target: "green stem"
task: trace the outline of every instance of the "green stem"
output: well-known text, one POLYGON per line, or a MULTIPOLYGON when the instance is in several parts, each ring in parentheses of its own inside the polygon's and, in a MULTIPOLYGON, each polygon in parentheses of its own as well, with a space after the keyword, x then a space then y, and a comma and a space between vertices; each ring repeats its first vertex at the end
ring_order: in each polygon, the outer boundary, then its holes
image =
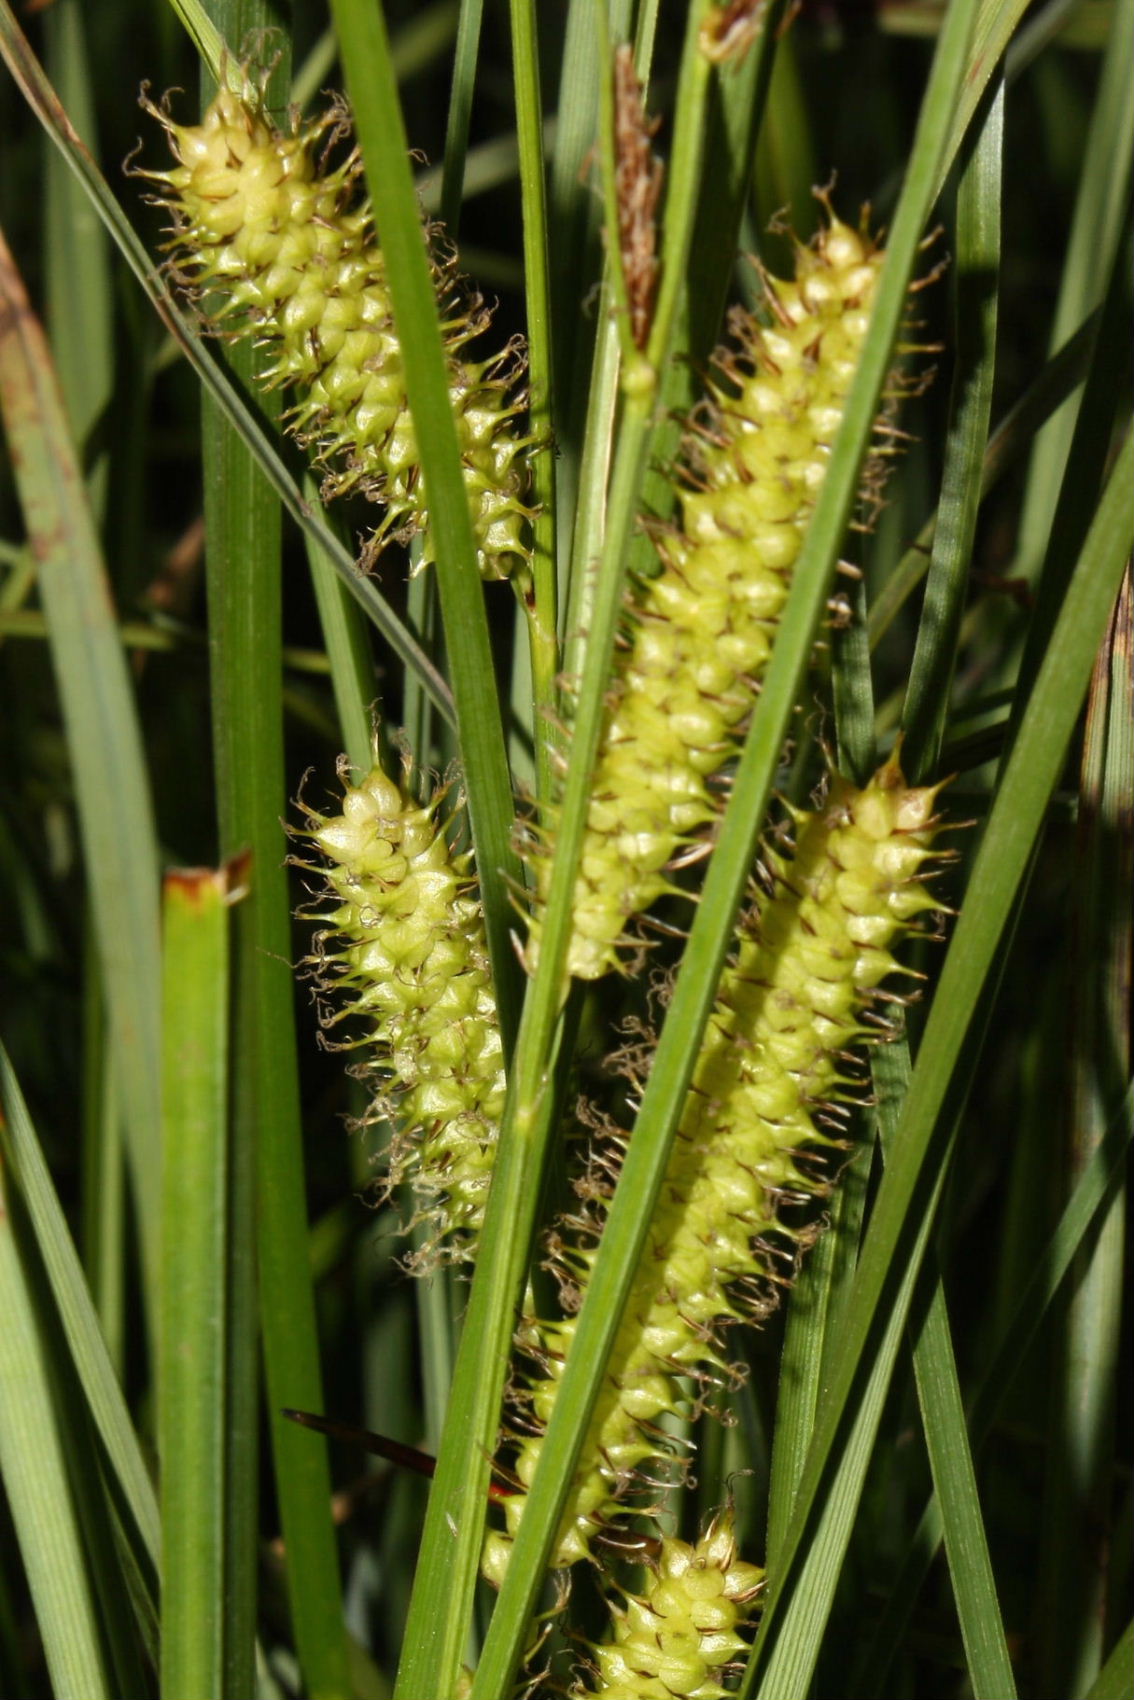
POLYGON ((602 168, 602 189, 605 218, 608 286, 612 297, 611 313, 624 366, 632 367, 640 359, 633 335, 630 297, 620 234, 621 224, 618 192, 617 119, 613 52, 604 0, 598 0, 595 6, 596 32, 599 45, 599 138, 602 168))
POLYGON ((511 0, 512 41, 523 216, 523 232, 529 366, 529 413, 531 434, 542 447, 532 461, 533 495, 536 508, 531 599, 528 603, 537 795, 547 801, 552 796, 558 669, 556 543, 556 482, 552 424, 553 368, 547 233, 547 201, 536 19, 533 0, 511 0))
POLYGON ((457 238, 463 197, 470 120, 483 14, 483 0, 461 0, 454 58, 454 68, 447 122, 440 207, 441 220, 453 242, 457 238))

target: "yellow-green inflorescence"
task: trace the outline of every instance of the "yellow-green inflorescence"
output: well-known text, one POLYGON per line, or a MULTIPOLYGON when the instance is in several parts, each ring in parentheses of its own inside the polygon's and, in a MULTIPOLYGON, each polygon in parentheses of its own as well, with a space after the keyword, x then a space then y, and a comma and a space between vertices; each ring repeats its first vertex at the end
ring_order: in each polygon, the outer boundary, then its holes
POLYGON ((326 894, 309 912, 319 923, 310 964, 324 1005, 323 1028, 333 1034, 345 1021, 350 1036, 340 1043, 361 1050, 356 1072, 376 1088, 369 1120, 389 1120, 393 1130, 386 1191, 408 1181, 432 1241, 418 1259, 427 1264, 442 1250, 448 1258, 473 1257, 486 1203, 505 1088, 502 1051, 482 914, 467 854, 454 854, 437 816, 444 792, 421 807, 406 785, 391 780, 376 761, 371 771, 356 785, 345 774, 342 813, 327 816, 306 808, 309 823, 303 834, 323 855, 315 869, 326 878, 326 894))
POLYGON ((763 1571, 738 1558, 730 1514, 720 1515, 695 1545, 673 1538, 664 1538, 641 1593, 628 1595, 623 1606, 615 1607, 613 1634, 593 1649, 593 1677, 591 1687, 572 1686, 567 1700, 586 1700, 591 1694, 607 1700, 722 1700, 728 1692, 719 1681, 748 1650, 741 1632, 753 1614, 763 1583, 763 1571))
MULTIPOLYGON (((680 523, 658 542, 659 572, 631 597, 594 778, 574 903, 568 971, 579 978, 598 978, 618 965, 628 923, 673 889, 670 873, 674 860, 704 839, 720 809, 712 779, 735 754, 764 671, 865 337, 882 257, 869 238, 832 217, 810 247, 798 247, 795 281, 765 280, 768 324, 742 309, 733 313, 733 345, 716 357, 719 379, 689 432, 679 475, 680 523)), ((529 849, 540 896, 545 896, 553 847, 537 832, 529 849)), ((538 902, 528 942, 529 966, 538 951, 540 918, 538 902)))
MULTIPOLYGON (((150 105, 168 133, 177 164, 171 171, 145 174, 164 187, 160 202, 174 214, 173 254, 177 272, 227 334, 253 336, 265 355, 261 376, 268 386, 287 384, 296 392, 289 427, 327 469, 325 496, 358 488, 387 506, 369 553, 388 538, 426 531, 424 560, 430 558, 427 505, 413 423, 407 404, 403 358, 370 206, 357 192, 362 167, 355 151, 332 170, 326 165, 326 148, 349 126, 342 107, 281 131, 248 84, 244 96, 222 88, 198 125, 181 126, 150 105)), ((485 329, 491 317, 481 300, 459 289, 451 259, 433 253, 432 264, 448 357, 449 387, 482 574, 499 579, 527 561, 526 452, 531 443, 515 427, 524 402, 518 386, 519 360, 514 345, 480 364, 463 359, 462 349, 485 329)))
MULTIPOLYGON (((922 915, 940 906, 924 885, 934 827, 935 790, 908 787, 893 760, 861 791, 836 778, 820 811, 798 817, 795 853, 768 853, 768 890, 757 895, 742 924, 734 956, 723 974, 655 1212, 557 1536, 554 1563, 564 1567, 589 1554, 594 1541, 622 1511, 632 1510, 656 1472, 641 1467, 667 1454, 658 1419, 688 1407, 680 1378, 691 1376, 704 1383, 731 1379, 721 1330, 730 1317, 757 1317, 771 1305, 778 1275, 781 1202, 822 1191, 825 1183, 801 1154, 834 1142, 822 1124, 838 1124, 839 1100, 854 1096, 848 1051, 871 1027, 863 1022, 882 982, 897 966, 890 948, 922 915)), ((522 1487, 531 1482, 576 1326, 573 1313, 558 1321, 524 1320, 517 1341, 538 1368, 517 1391, 519 1423, 511 1469, 522 1487)), ((563 1226, 553 1249, 566 1281, 584 1290, 607 1213, 601 1173, 588 1208, 563 1226)), ((507 1530, 490 1532, 483 1562, 490 1580, 502 1577, 526 1498, 519 1490, 504 1499, 507 1530)))

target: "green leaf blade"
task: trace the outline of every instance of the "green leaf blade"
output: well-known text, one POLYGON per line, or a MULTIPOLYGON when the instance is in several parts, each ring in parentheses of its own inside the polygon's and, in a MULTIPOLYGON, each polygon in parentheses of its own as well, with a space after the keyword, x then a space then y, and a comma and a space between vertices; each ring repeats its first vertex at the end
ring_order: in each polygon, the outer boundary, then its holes
POLYGON ((159 1389, 159 1443, 164 1544, 161 1678, 164 1692, 224 1695, 225 1601, 225 1484, 227 1311, 228 1093, 228 918, 226 875, 206 870, 166 875, 164 913, 164 1133, 162 1314, 159 1389))

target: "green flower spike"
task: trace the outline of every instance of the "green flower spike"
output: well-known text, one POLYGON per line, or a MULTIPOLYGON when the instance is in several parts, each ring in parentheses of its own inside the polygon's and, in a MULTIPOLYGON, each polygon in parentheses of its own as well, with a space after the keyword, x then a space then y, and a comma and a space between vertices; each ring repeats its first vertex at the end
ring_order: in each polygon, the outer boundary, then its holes
MULTIPOLYGON (((720 377, 689 429, 679 476, 680 526, 659 541, 660 573, 637 587, 632 599, 594 779, 574 903, 568 971, 579 978, 594 979, 619 966, 627 923, 673 889, 668 870, 706 841, 720 809, 711 779, 735 755, 763 675, 865 336, 882 257, 871 241, 831 216, 811 247, 798 247, 794 283, 764 278, 770 324, 738 309, 732 315, 733 347, 715 357, 720 377)), ((541 900, 546 898, 553 845, 537 833, 528 851, 541 900)), ((541 928, 538 903, 527 946, 528 965, 534 968, 541 928)))
POLYGON ((377 763, 358 786, 348 782, 345 760, 339 766, 345 789, 342 814, 327 817, 305 808, 310 824, 301 834, 322 851, 327 894, 308 914, 320 922, 310 963, 318 993, 329 1002, 321 1012, 325 1032, 348 1022, 352 1037, 330 1042, 363 1051, 355 1072, 377 1086, 368 1122, 389 1120, 393 1128, 386 1192, 408 1181, 433 1241, 414 1261, 427 1268, 445 1241, 448 1258, 473 1258, 482 1222, 505 1088, 501 1043, 482 916, 467 855, 454 855, 436 818, 443 791, 421 808, 406 787, 393 783, 377 763))
MULTIPOLYGON (((780 1220, 780 1206, 824 1191, 827 1184, 803 1156, 807 1149, 841 1144, 827 1132, 856 1092, 848 1051, 873 1028, 863 1019, 880 998, 879 984, 898 967, 890 948, 925 913, 940 907, 924 884, 934 828, 935 788, 909 788, 893 759, 860 791, 835 778, 824 808, 814 815, 798 815, 795 854, 770 854, 765 868, 771 892, 758 894, 744 919, 733 959, 723 973, 657 1205, 558 1532, 553 1563, 565 1567, 586 1556, 611 1519, 637 1507, 642 1493, 656 1484, 668 1446, 658 1424, 662 1415, 688 1409, 681 1378, 692 1377, 705 1389, 735 1381, 722 1340, 729 1319, 757 1320, 773 1307, 785 1260, 781 1244, 799 1236, 780 1220)), ((538 1368, 516 1392, 518 1419, 511 1470, 520 1485, 530 1485, 576 1328, 576 1315, 606 1219, 609 1177, 618 1160, 605 1155, 580 1190, 591 1201, 551 1241, 570 1313, 558 1321, 523 1320, 516 1342, 538 1368)), ((490 1532, 483 1568, 491 1581, 502 1578, 527 1496, 519 1491, 503 1500, 508 1532, 490 1532)))
MULTIPOLYGON (((408 408, 402 355, 369 203, 357 196, 362 163, 354 150, 334 170, 326 169, 326 148, 350 129, 342 106, 284 132, 276 128, 248 81, 244 97, 222 88, 199 125, 180 126, 147 100, 142 103, 165 127, 178 165, 168 172, 143 174, 169 191, 158 202, 172 211, 174 270, 226 334, 252 336, 266 353, 261 378, 266 386, 291 385, 296 395, 288 427, 327 470, 325 498, 358 488, 386 505, 386 515, 366 549, 372 559, 386 541, 428 531, 428 512, 413 424, 408 408)), ((434 255, 432 263, 449 360, 450 390, 482 574, 492 580, 527 562, 526 452, 531 440, 517 434, 514 421, 524 404, 516 345, 479 364, 462 359, 461 349, 487 328, 491 315, 479 297, 462 293, 451 258, 434 255)))
POLYGON ((738 1559, 730 1515, 718 1517, 694 1547, 678 1539, 662 1539, 660 1556, 648 1574, 644 1594, 627 1596, 624 1608, 616 1609, 613 1636, 594 1648, 595 1687, 572 1686, 567 1700, 586 1700, 591 1693, 605 1700, 723 1700, 727 1692, 718 1681, 747 1650, 747 1644, 738 1631, 746 1625, 763 1584, 763 1571, 738 1559))

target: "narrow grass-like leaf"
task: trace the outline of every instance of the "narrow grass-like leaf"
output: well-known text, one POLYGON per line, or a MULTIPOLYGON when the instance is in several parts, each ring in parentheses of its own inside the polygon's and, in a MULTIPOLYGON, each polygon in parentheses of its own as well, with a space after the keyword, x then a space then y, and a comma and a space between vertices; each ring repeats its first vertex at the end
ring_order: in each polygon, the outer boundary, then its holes
POLYGON ((828 1208, 829 1223, 814 1249, 806 1257, 787 1298, 788 1314, 780 1363, 769 1481, 769 1507, 765 1548, 770 1560, 783 1546, 796 1492, 814 1430, 823 1380, 823 1365, 830 1360, 840 1321, 840 1307, 854 1263, 861 1229, 861 1209, 872 1149, 866 1143, 842 1172, 828 1208))
MULTIPOLYGON (((990 435, 981 469, 980 490, 981 501, 999 482, 1003 475, 1027 453, 1036 432, 1082 381, 1095 347, 1099 319, 1094 314, 1046 364, 990 435)), ((877 646, 909 596, 926 577, 938 518, 935 511, 922 528, 913 545, 905 552, 869 608, 868 623, 871 649, 877 646)))
POLYGON ((996 74, 1001 61, 1028 7, 1029 0, 980 0, 973 29, 969 68, 957 98, 936 187, 938 194, 944 186, 945 179, 960 150, 989 83, 996 74))
POLYGON ((537 795, 549 802, 553 785, 552 744, 557 691, 558 662, 557 623, 556 464, 553 444, 551 296, 538 38, 534 0, 510 0, 513 63, 523 211, 524 272, 529 366, 529 428, 544 448, 532 460, 533 496, 536 512, 533 530, 532 598, 528 611, 531 661, 531 726, 536 748, 537 795))
POLYGON ((112 1700, 112 1691, 105 1668, 95 1598, 69 1484, 64 1445, 34 1293, 25 1270, 12 1212, 14 1202, 5 1158, 0 1158, 0 1307, 5 1321, 0 1331, 0 1473, 15 1529, 56 1700, 112 1700))
MULTIPOLYGON (((467 182, 469 130, 479 57, 484 0, 460 0, 456 21, 456 38, 451 81, 444 156, 440 172, 427 173, 417 181, 422 207, 439 213, 449 241, 457 243, 467 182)), ((438 588, 435 574, 415 575, 407 590, 407 612, 409 621, 430 655, 438 655, 438 588)), ((407 680, 403 698, 402 722, 418 761, 424 764, 432 758, 433 744, 429 706, 414 680, 407 680)), ((498 151, 504 180, 513 176, 518 164, 512 137, 498 151)), ((390 42, 392 63, 397 71, 397 37, 390 42)), ((487 146, 497 147, 496 137, 487 146)))
POLYGON ((935 1275, 933 1291, 914 1346, 914 1362, 924 1428, 936 1492, 941 1508, 946 1552, 973 1692, 1014 1700, 1016 1686, 997 1598, 966 1426, 943 1288, 932 1258, 927 1265, 935 1275))
MULTIPOLYGON (((648 441, 647 410, 640 399, 626 430, 615 474, 612 531, 608 536, 602 607, 592 625, 587 673, 581 693, 558 841, 559 849, 539 970, 527 1001, 512 1068, 510 1090, 482 1245, 429 1512, 397 1692, 411 1698, 431 1682, 444 1686, 456 1680, 479 1558, 490 1452, 495 1444, 501 1392, 509 1354, 513 1308, 526 1258, 538 1189, 539 1155, 552 1119, 551 1067, 563 993, 561 966, 566 947, 572 871, 581 843, 586 787, 601 719, 601 701, 619 611, 625 539, 632 520, 648 441)), ((700 133, 697 116, 706 78, 694 71, 695 102, 688 108, 681 138, 680 211, 666 240, 674 265, 683 270, 692 223, 700 133)), ((506 1670, 514 1667, 521 1653, 530 1600, 514 1592, 509 1617, 501 1617, 505 1595, 494 1618, 495 1654, 506 1670)), ((477 1681, 494 1686, 505 1679, 486 1652, 477 1681)), ((538 1590, 540 1576, 516 1563, 513 1580, 538 1590)), ((687 43, 695 42, 696 15, 691 15, 687 43)))
MULTIPOLYGON (((552 353, 555 387, 552 399, 559 507, 557 531, 560 604, 565 607, 576 513, 580 450, 589 399, 596 330, 592 318, 580 310, 580 303, 593 278, 601 271, 599 205, 589 183, 589 165, 597 131, 598 67, 598 37, 593 25, 592 0, 570 0, 565 20, 554 136, 548 181, 552 353)), ((628 28, 625 0, 613 7, 610 28, 622 40, 628 28)), ((599 335, 603 341, 611 327, 602 324, 599 335)))
MULTIPOLYGON (((1046 804, 1056 781, 1086 687, 1094 655, 1131 542, 1131 525, 1123 500, 1134 470, 1134 443, 1128 436, 1114 467, 1029 706, 971 875, 968 894, 946 959, 860 1262, 840 1355, 826 1393, 820 1422, 796 1502, 796 1514, 778 1582, 762 1621, 756 1652, 771 1645, 767 1671, 808 1668, 806 1646, 815 1626, 812 1583, 800 1579, 812 1560, 801 1548, 888 1276, 929 1146, 974 1009, 1027 866, 1046 804), (777 1636, 783 1639, 784 1653, 776 1651, 777 1636)), ((779 1700, 783 1690, 766 1689, 779 1700)))
POLYGON ((332 8, 390 286, 425 483, 458 720, 458 734, 474 838, 487 937, 506 1049, 510 1048, 518 1017, 518 968, 510 941, 509 883, 523 883, 511 837, 514 814, 501 715, 496 692, 483 595, 448 388, 446 366, 383 15, 372 0, 334 0, 332 8))
POLYGON ((47 617, 82 833, 86 870, 126 1122, 144 1264, 150 1297, 157 1292, 160 1074, 157 855, 150 797, 136 708, 82 474, 71 439, 46 342, 7 247, 0 235, 0 409, 13 450, 12 461, 29 540, 38 560, 40 592, 47 617))
POLYGON ((77 1255, 39 1143, 6 1053, 0 1048, 0 1108, 4 1163, 20 1192, 52 1292, 71 1359, 91 1411, 126 1517, 127 1539, 136 1542, 136 1566, 148 1585, 150 1618, 156 1621, 160 1531, 158 1508, 153 1488, 106 1346, 77 1255))
POLYGON ((226 374, 224 364, 180 309, 161 271, 156 268, 89 154, 74 133, 67 116, 16 21, 7 0, 0 0, 0 50, 25 98, 89 196, 101 220, 150 301, 212 398, 247 446, 292 518, 322 546, 350 591, 404 664, 413 670, 443 716, 453 718, 452 692, 370 579, 360 575, 353 559, 301 494, 276 447, 274 433, 265 429, 263 408, 253 412, 226 374))
POLYGON ((1134 1681, 1134 1620, 1128 1626, 1089 1691, 1084 1695, 1083 1700, 1125 1700, 1134 1681))
POLYGON ((242 43, 239 39, 228 44, 212 13, 203 0, 169 0, 170 5, 179 18, 198 51, 200 58, 214 81, 221 82, 226 58, 234 76, 238 76, 237 62, 230 49, 240 50, 242 43))
MULTIPOLYGON (((995 1598, 964 1427, 943 1295, 937 1284, 914 1356, 935 1477, 948 1489, 951 1561, 963 1631, 978 1692, 1016 1692, 995 1598)), ((748 1687, 761 1675, 761 1694, 806 1693, 869 1459, 902 1317, 913 1295, 909 1280, 895 1297, 836 1475, 827 1482, 824 1504, 809 1542, 796 1595, 809 1609, 775 1645, 766 1669, 753 1660, 748 1687)), ((994 334, 984 344, 978 333, 995 329, 995 273, 992 269, 992 327, 976 322, 978 338, 969 360, 985 380, 976 399, 969 394, 970 374, 962 365, 954 391, 955 408, 962 417, 954 427, 952 477, 963 518, 960 538, 953 538, 952 569, 937 569, 938 596, 928 599, 920 630, 923 668, 949 679, 978 495, 990 397, 994 334)), ((790 1520, 798 1516, 794 1498, 817 1409, 822 1340, 796 1318, 794 1305, 787 1338, 802 1359, 791 1380, 786 1349, 773 1473, 767 1561, 774 1581, 780 1573, 790 1520), (781 1441, 781 1421, 791 1425, 781 1441)), ((856 619, 835 645, 833 674, 841 770, 863 775, 873 766, 873 704, 861 590, 856 586, 856 619)), ((961 200, 967 199, 969 247, 959 240, 973 271, 985 272, 989 252, 988 234, 973 214, 992 220, 993 259, 998 255, 999 168, 1002 109, 995 99, 963 181, 961 200), (980 237, 979 257, 971 251, 980 237)), ((874 1058, 874 1071, 883 1127, 890 1132, 910 1075, 904 1047, 888 1046, 874 1058)), ((921 700, 944 710, 948 688, 924 694, 921 700)), ((828 1379, 837 1356, 838 1324, 824 1366, 828 1379)))
MULTIPOLYGON (((445 145, 443 176, 440 200, 440 216, 451 238, 455 241, 458 235, 463 194, 470 122, 483 16, 483 0, 460 0, 445 145)), ((391 41, 391 55, 396 69, 396 41, 391 41)))
POLYGON ((1033 611, 1019 667, 1006 748, 1010 748, 1031 685, 1047 649, 1051 632, 1065 599, 1070 578, 1097 505, 1116 428, 1130 416, 1124 369, 1112 353, 1126 334, 1128 318, 1128 286, 1124 252, 1114 254, 1082 397, 1044 550, 1033 611))
MULTIPOLYGON (((773 1579, 781 1588, 784 1562, 806 1529, 807 1538, 780 1636, 772 1642, 759 1639, 739 1693, 745 1700, 806 1700, 869 1462, 892 1371, 900 1353, 905 1325, 916 1286, 917 1266, 929 1242, 932 1221, 944 1182, 939 1175, 926 1190, 909 1259, 891 1267, 886 1306, 871 1357, 856 1387, 853 1403, 848 1404, 845 1437, 837 1469, 830 1472, 810 1523, 804 1491, 806 1476, 793 1503, 791 1525, 785 1544, 768 1556, 773 1579)), ((910 1077, 908 1049, 904 1040, 881 1047, 871 1061, 878 1121, 884 1144, 889 1147, 910 1077)), ((827 1417, 828 1384, 819 1403, 820 1423, 827 1417)))
MULTIPOLYGON (((213 736, 222 855, 248 850, 250 898, 237 910, 236 1047, 243 1062, 236 1076, 230 1196, 231 1269, 228 1371, 230 1437, 226 1502, 230 1631, 226 1643, 226 1685, 234 1695, 251 1688, 256 1592, 257 1512, 257 1318, 262 1339, 275 1479, 287 1552, 286 1581, 297 1650, 306 1685, 321 1700, 346 1695, 349 1685, 326 1446, 284 1419, 283 1408, 323 1409, 311 1269, 297 1251, 307 1240, 307 1220, 292 979, 289 889, 283 865, 286 844, 280 824, 287 807, 281 679, 282 607, 279 504, 243 440, 208 400, 203 425, 213 736)), ((230 9, 215 8, 225 34, 237 35, 269 18, 236 2, 230 9)), ((248 382, 255 354, 245 343, 228 353, 237 376, 248 382)), ((288 84, 285 58, 272 69, 282 95, 288 84)))
MULTIPOLYGON (((1069 1045, 1072 1062, 1067 1153, 1071 1178, 1076 1179, 1103 1138, 1109 1116, 1130 1074, 1131 944, 1134 910, 1134 633, 1129 567, 1095 666, 1087 709, 1070 917, 1072 959, 1069 1045)), ((1039 1566, 1035 1663, 1063 1691, 1078 1694, 1097 1676, 1102 1660, 1111 1551, 1116 1418, 1123 1298, 1125 1193, 1122 1189, 1078 1260, 1061 1327, 1056 1359, 1062 1371, 1051 1420, 1050 1466, 1045 1487, 1045 1526, 1052 1532, 1039 1566)))
MULTIPOLYGON (((1078 1252, 1100 1212, 1116 1195, 1126 1158, 1126 1148, 1134 1132, 1134 1090, 1129 1088, 1102 1141, 1081 1177, 1051 1239, 1036 1260, 1034 1270, 992 1350, 972 1402, 968 1425, 974 1453, 978 1453, 990 1434, 1006 1394, 1078 1252)), ((942 1538, 942 1515, 935 1496, 927 1503, 910 1544, 910 1554, 893 1587, 876 1629, 852 1668, 849 1686, 852 1692, 882 1692, 917 1596, 942 1538)))
MULTIPOLYGON (((1072 225, 1051 334, 1052 350, 1065 341, 1099 303, 1119 247, 1126 220, 1134 158, 1134 87, 1129 72, 1134 59, 1134 0, 1115 0, 1109 41, 1103 59, 1072 225)), ((1039 435, 1032 460, 1018 540, 1018 553, 1022 569, 1033 574, 1044 555, 1078 412, 1073 398, 1039 435)))
POLYGON ((981 474, 987 443, 995 366, 1001 233, 1000 216, 1005 87, 1001 78, 990 90, 982 121, 966 145, 957 199, 954 287, 954 374, 950 410, 950 427, 924 602, 903 714, 903 764, 910 781, 918 784, 934 774, 947 719, 982 486, 981 474))
MULTIPOLYGON (((801 235, 807 235, 811 226, 811 210, 808 203, 818 178, 810 132, 812 120, 807 108, 796 37, 787 31, 776 45, 774 64, 768 94, 768 123, 762 126, 755 156, 755 175, 758 213, 768 214, 782 207, 788 207, 801 235)), ((769 18, 768 28, 772 31, 779 29, 775 19, 769 18)))
MULTIPOLYGON (((46 174, 47 243, 45 261, 47 291, 46 326, 64 400, 76 442, 80 449, 108 401, 111 394, 114 334, 108 245, 93 208, 56 149, 49 147, 46 174)), ((48 59, 65 106, 77 131, 94 153, 95 107, 88 71, 83 12, 77 0, 64 0, 50 9, 45 20, 48 59)), ((101 518, 106 466, 102 466, 91 484, 90 495, 96 519, 101 518)))
POLYGON ((83 1024, 84 1094, 82 1112, 82 1212, 79 1237, 84 1269, 112 1365, 121 1376, 125 1354, 125 1260, 123 1256, 127 1198, 127 1180, 120 1107, 116 1090, 113 1052, 106 1026, 105 1003, 93 930, 88 921, 83 954, 83 1024))
POLYGON ((229 960, 229 876, 225 871, 194 870, 167 873, 164 882, 163 1250, 158 1415, 163 1541, 162 1689, 169 1694, 228 1695, 224 1674, 227 1587, 225 1541, 226 1435, 229 960))
MULTIPOLYGON (((459 0, 433 0, 432 4, 421 6, 403 22, 391 39, 391 52, 396 74, 402 80, 427 68, 448 49, 457 31, 461 8, 459 0)), ((301 111, 306 109, 328 82, 338 56, 338 46, 332 26, 328 25, 308 52, 302 64, 296 70, 292 81, 291 100, 301 111)))
MULTIPOLYGON (((969 148, 958 194, 957 360, 951 406, 952 423, 930 572, 907 701, 906 720, 913 728, 902 754, 909 776, 917 781, 933 774, 947 712, 986 447, 995 353, 1003 104, 1003 82, 986 97, 983 121, 969 148)), ((929 1258, 932 1289, 914 1348, 914 1365, 929 1456, 944 1513, 951 1577, 975 1692, 1014 1695, 1015 1685, 996 1597, 967 1436, 943 1290, 933 1256, 929 1258)), ((859 729, 868 746, 867 727, 873 718, 865 623, 857 619, 836 647, 834 672, 840 756, 846 747, 848 713, 868 723, 859 729), (843 675, 857 660, 860 677, 855 709, 843 675), (847 639, 860 634, 857 658, 847 639)), ((790 1653, 782 1640, 763 1679, 767 1692, 775 1692, 790 1653)), ((831 1493, 857 1494, 847 1457, 831 1493)), ((815 1586, 810 1574, 799 1584, 815 1610, 815 1586)), ((769 1540, 770 1563, 782 1552, 780 1540, 769 1540)), ((782 1537, 786 1525, 782 1517, 774 1533, 782 1537)))

